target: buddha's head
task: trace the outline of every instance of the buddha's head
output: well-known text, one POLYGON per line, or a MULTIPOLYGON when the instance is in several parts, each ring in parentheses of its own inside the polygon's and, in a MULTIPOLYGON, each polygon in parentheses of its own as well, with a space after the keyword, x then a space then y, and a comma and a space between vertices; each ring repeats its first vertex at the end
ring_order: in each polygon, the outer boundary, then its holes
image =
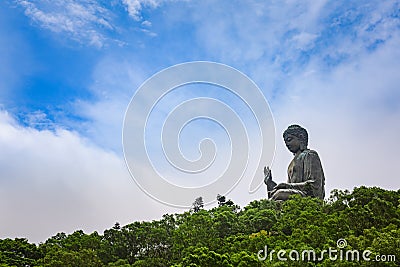
POLYGON ((302 151, 306 149, 308 144, 308 135, 307 130, 298 125, 291 125, 284 131, 283 136, 286 145, 289 150, 290 151, 295 154, 300 151, 302 151))

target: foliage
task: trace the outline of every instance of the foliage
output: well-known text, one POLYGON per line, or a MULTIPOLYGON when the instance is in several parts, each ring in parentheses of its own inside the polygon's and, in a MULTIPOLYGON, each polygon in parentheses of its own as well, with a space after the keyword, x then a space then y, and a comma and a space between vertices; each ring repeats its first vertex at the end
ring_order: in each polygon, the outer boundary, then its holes
POLYGON ((194 213, 195 212, 197 212, 204 208, 204 203, 202 197, 198 197, 193 203, 192 205, 194 213))
POLYGON ((252 202, 242 209, 221 195, 217 196, 218 206, 208 210, 204 210, 201 196, 196 200, 191 210, 180 214, 166 214, 161 219, 150 222, 135 222, 121 227, 118 223, 101 235, 96 232, 87 234, 80 230, 70 234, 60 233, 37 245, 29 243, 27 239, 20 238, 0 240, 0 267, 9 266, 81 266, 86 267, 107 266, 111 267, 150 266, 266 266, 400 266, 400 191, 390 191, 375 187, 371 188, 360 187, 350 191, 333 190, 327 202, 314 198, 302 198, 296 195, 284 202, 276 202, 263 199, 252 202), (373 259, 382 256, 394 255, 395 259, 385 262, 354 260, 332 261, 329 256, 319 257, 324 250, 335 249, 340 251, 337 245, 338 239, 345 239, 347 243, 342 252, 357 250, 361 253, 366 250, 372 251, 368 258, 373 259), (314 250, 317 256, 315 260, 306 258, 292 261, 289 256, 296 256, 292 250, 300 252, 314 250), (278 253, 281 249, 286 256, 287 261, 278 261, 278 253), (258 260, 257 253, 268 257, 263 261, 258 260), (264 253, 273 251, 272 255, 264 253))

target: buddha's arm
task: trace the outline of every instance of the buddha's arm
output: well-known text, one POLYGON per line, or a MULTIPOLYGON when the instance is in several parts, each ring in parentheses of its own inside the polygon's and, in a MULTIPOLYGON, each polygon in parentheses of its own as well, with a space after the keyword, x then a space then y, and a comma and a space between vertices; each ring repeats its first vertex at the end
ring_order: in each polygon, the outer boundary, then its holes
POLYGON ((267 190, 268 196, 270 199, 274 192, 276 191, 274 190, 277 185, 273 180, 272 182, 272 178, 268 178, 270 179, 265 179, 265 183, 267 186, 267 190))
POLYGON ((270 191, 272 191, 274 189, 277 184, 273 181, 271 180, 273 179, 266 179, 265 182, 267 186, 267 190, 270 191))
POLYGON ((311 187, 309 186, 316 182, 313 180, 306 180, 308 181, 297 183, 287 183, 287 188, 290 189, 294 189, 299 190, 303 192, 307 192, 307 189, 311 187))
POLYGON ((273 181, 272 180, 272 173, 271 169, 267 166, 265 166, 264 169, 264 183, 266 184, 267 188, 268 191, 272 191, 277 184, 273 181))

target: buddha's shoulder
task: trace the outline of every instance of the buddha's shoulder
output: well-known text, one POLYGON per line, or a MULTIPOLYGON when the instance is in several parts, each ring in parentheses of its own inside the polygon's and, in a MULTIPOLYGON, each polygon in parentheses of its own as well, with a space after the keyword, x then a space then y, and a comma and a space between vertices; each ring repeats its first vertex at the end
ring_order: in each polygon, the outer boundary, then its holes
POLYGON ((314 157, 319 157, 317 152, 314 150, 309 149, 305 149, 305 150, 301 152, 302 156, 305 157, 309 156, 314 157))

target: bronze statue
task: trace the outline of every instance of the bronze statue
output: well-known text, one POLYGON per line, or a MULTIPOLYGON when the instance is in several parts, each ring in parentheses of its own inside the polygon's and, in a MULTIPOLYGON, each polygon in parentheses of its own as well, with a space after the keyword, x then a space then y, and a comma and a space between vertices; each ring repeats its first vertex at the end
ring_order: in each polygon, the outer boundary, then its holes
POLYGON ((298 125, 291 125, 284 131, 283 136, 286 145, 290 152, 292 152, 294 156, 288 167, 288 179, 287 183, 276 184, 272 179, 272 174, 269 167, 264 167, 264 181, 267 186, 268 193, 268 197, 274 200, 287 200, 291 194, 298 194, 302 196, 307 196, 316 197, 323 199, 325 195, 324 184, 325 186, 325 179, 321 163, 317 152, 307 148, 308 142, 308 134, 305 129, 298 125))

